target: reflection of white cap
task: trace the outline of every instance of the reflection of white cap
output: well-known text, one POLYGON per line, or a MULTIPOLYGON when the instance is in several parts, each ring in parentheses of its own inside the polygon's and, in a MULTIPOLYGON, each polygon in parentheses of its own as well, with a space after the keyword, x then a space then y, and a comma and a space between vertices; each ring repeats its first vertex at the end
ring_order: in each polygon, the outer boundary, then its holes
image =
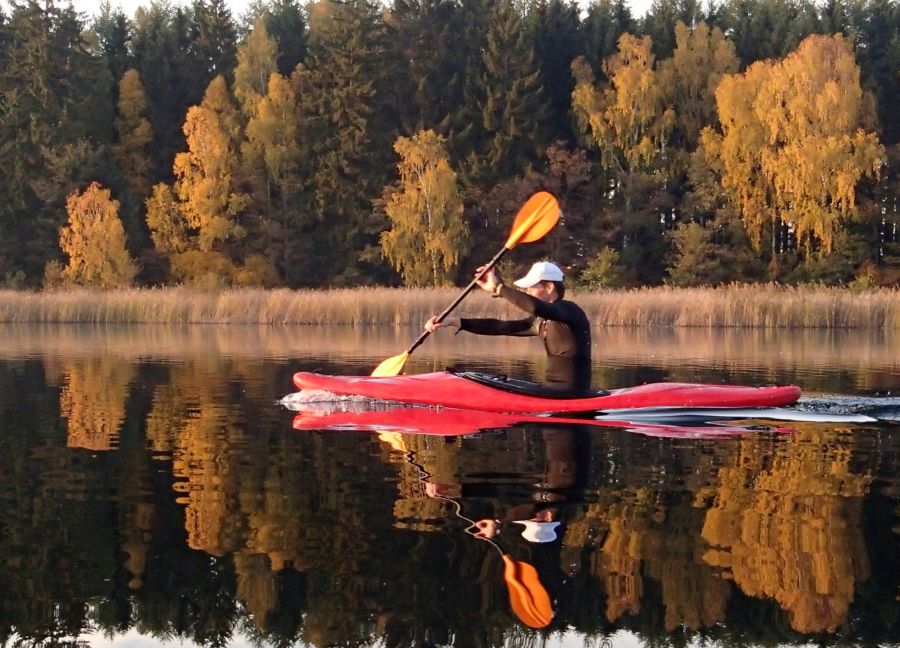
POLYGON ((525 527, 521 534, 523 538, 532 543, 545 543, 555 541, 557 537, 555 528, 561 523, 557 521, 540 522, 532 520, 524 520, 522 521, 514 521, 514 523, 521 524, 525 527))
POLYGON ((515 281, 514 285, 520 288, 527 289, 542 281, 564 281, 564 272, 553 262, 544 262, 539 262, 534 264, 525 276, 515 281))

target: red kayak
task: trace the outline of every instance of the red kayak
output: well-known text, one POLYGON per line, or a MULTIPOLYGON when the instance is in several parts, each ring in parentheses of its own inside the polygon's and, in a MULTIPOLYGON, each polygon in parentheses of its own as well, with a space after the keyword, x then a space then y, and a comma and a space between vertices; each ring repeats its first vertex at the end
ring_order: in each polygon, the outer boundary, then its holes
POLYGON ((484 373, 444 371, 440 372, 393 377, 335 376, 300 371, 293 376, 294 384, 301 390, 321 390, 337 395, 351 395, 391 402, 493 412, 505 412, 531 414, 564 413, 660 407, 719 408, 776 407, 793 404, 799 399, 801 392, 797 386, 771 386, 757 387, 680 383, 655 383, 594 393, 579 397, 564 396, 543 390, 535 384, 484 373))
POLYGON ((757 424, 746 426, 726 421, 704 424, 684 425, 588 418, 563 418, 454 409, 394 405, 384 408, 355 411, 332 410, 313 407, 299 411, 293 421, 293 429, 331 431, 346 430, 379 433, 421 434, 439 436, 465 436, 488 430, 495 430, 525 425, 546 427, 559 426, 574 426, 617 429, 657 437, 695 439, 719 439, 763 431, 784 433, 793 431, 789 428, 757 424))

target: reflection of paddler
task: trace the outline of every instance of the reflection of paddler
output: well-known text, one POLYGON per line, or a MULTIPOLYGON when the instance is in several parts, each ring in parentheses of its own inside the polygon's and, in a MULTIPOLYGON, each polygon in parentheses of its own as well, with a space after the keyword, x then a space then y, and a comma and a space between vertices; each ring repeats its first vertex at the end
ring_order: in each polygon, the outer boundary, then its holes
MULTIPOLYGON (((534 628, 544 628, 552 622, 553 610, 550 596, 532 563, 514 559, 502 551, 497 543, 501 543, 511 551, 507 536, 520 537, 535 548, 544 547, 534 556, 553 561, 562 545, 563 506, 568 500, 579 499, 589 474, 590 438, 588 431, 575 427, 546 427, 533 430, 540 433, 546 459, 528 501, 504 507, 501 502, 495 502, 505 510, 497 517, 485 517, 472 522, 466 533, 497 548, 504 562, 504 578, 509 592, 511 609, 523 623, 534 628)), ((461 512, 461 502, 467 497, 497 497, 494 489, 482 484, 438 483, 426 483, 426 495, 453 503, 458 517, 470 521, 461 512)), ((519 550, 525 549, 519 541, 519 550)))
MULTIPOLYGON (((504 578, 509 594, 510 606, 513 612, 523 623, 533 628, 545 628, 553 619, 553 608, 549 596, 534 567, 527 562, 512 559, 489 537, 479 529, 479 523, 462 515, 459 502, 437 495, 433 496, 439 499, 443 499, 455 505, 455 514, 472 525, 465 531, 477 539, 487 542, 499 552, 504 565, 504 578)), ((494 521, 487 521, 488 525, 494 521)))

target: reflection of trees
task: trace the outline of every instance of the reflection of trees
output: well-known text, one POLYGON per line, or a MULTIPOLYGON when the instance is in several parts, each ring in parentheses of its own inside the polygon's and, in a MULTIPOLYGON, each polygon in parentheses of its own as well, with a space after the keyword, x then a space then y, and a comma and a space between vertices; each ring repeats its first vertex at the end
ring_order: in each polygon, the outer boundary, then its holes
MULTIPOLYGON (((59 386, 83 385, 86 375, 106 376, 122 385, 122 419, 113 452, 98 453, 67 447, 69 426, 61 419, 59 389, 47 387, 39 363, 0 366, 0 415, 14 422, 0 438, 0 504, 6 512, 0 546, 0 640, 15 631, 34 640, 80 634, 92 626, 119 632, 134 627, 148 634, 223 646, 238 629, 265 643, 288 645, 303 640, 319 645, 523 645, 540 639, 518 624, 509 609, 498 551, 462 533, 468 523, 455 515, 455 504, 426 495, 425 484, 441 484, 469 518, 492 515, 547 493, 548 435, 526 427, 461 438, 403 436, 401 452, 371 435, 348 433, 299 433, 289 429, 289 415, 271 406, 269 395, 284 389, 276 372, 249 361, 212 357, 192 364, 139 366, 139 374, 61 363, 59 386)), ((843 634, 821 635, 823 643, 842 644, 857 636, 873 644, 893 642, 898 637, 896 439, 820 426, 802 427, 794 436, 762 436, 715 442, 647 438, 618 430, 588 430, 592 451, 588 484, 565 495, 562 546, 529 546, 515 529, 504 530, 497 543, 511 557, 532 562, 553 595, 555 627, 595 636, 628 627, 650 644, 708 639, 727 643, 805 641, 804 633, 853 624, 843 634), (798 633, 778 637, 779 607, 798 633), (867 580, 867 555, 878 567, 867 580)))
POLYGON ((719 471, 720 485, 714 489, 712 507, 708 510, 701 535, 713 546, 704 557, 709 564, 720 568, 748 595, 775 599, 789 614, 792 627, 801 632, 832 632, 846 622, 856 583, 869 577, 867 553, 862 533, 862 497, 871 478, 868 474, 854 474, 851 462, 850 438, 839 430, 806 426, 787 442, 774 447, 753 436, 740 441, 740 451, 731 465, 719 471))
POLYGON ((100 357, 95 359, 66 362, 63 370, 64 382, 60 397, 60 409, 68 424, 68 445, 97 451, 110 450, 114 445, 125 414, 125 404, 129 385, 133 378, 135 370, 134 365, 100 357))

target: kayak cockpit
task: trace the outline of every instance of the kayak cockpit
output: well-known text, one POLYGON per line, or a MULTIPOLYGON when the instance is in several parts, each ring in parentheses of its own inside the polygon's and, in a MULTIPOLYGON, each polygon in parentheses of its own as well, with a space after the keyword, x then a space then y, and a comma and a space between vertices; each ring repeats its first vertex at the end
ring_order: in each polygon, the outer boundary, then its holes
POLYGON ((473 371, 450 371, 455 375, 478 384, 509 393, 537 397, 547 399, 563 399, 568 400, 589 399, 610 395, 607 390, 594 390, 576 393, 550 389, 538 383, 519 379, 511 378, 507 376, 473 371))

